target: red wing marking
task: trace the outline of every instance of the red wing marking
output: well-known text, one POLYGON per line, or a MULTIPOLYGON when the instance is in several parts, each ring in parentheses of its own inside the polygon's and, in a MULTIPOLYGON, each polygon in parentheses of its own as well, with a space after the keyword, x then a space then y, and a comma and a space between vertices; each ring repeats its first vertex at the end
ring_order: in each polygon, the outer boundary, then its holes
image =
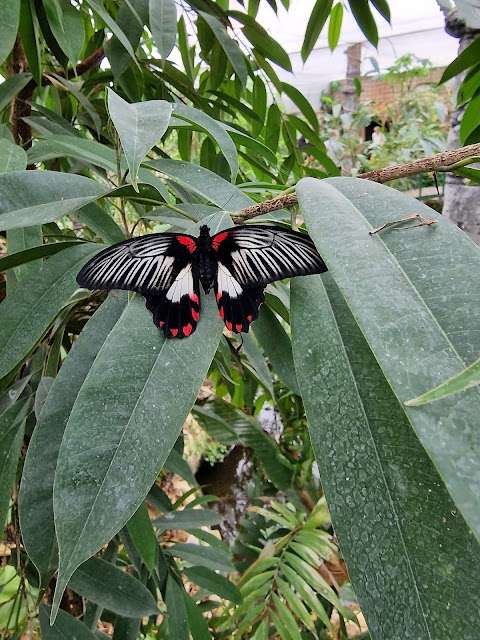
POLYGON ((233 327, 232 323, 228 321, 226 321, 225 324, 228 330, 231 331, 233 327))
POLYGON ((187 236, 178 235, 176 238, 179 243, 185 246, 190 253, 193 253, 197 248, 197 244, 194 239, 191 238, 187 236))
POLYGON ((163 327, 165 323, 164 321, 160 321, 159 323, 159 327, 161 328, 163 327))
POLYGON ((252 315, 248 315, 247 318, 248 322, 251 323, 253 319, 252 315))
POLYGON ((198 321, 200 313, 194 309, 191 310, 193 320, 196 322, 198 321))
POLYGON ((194 292, 190 294, 190 298, 194 303, 198 303, 199 302, 199 298, 197 294, 194 292))
POLYGON ((220 244, 225 240, 228 235, 227 231, 224 232, 219 234, 215 236, 214 240, 212 242, 212 246, 214 250, 218 251, 219 247, 220 244))
POLYGON ((176 337, 178 333, 178 329, 176 328, 171 328, 170 331, 172 336, 175 337, 176 337))
POLYGON ((185 336, 189 336, 192 332, 193 326, 192 328, 192 324, 188 323, 190 324, 188 324, 182 328, 183 333, 185 336))
POLYGON ((224 311, 223 307, 220 307, 219 310, 219 315, 222 319, 223 321, 224 317, 224 311))
POLYGON ((218 293, 217 291, 216 298, 218 304, 222 296, 222 294, 220 291, 218 293))
POLYGON ((237 324, 235 325, 237 332, 241 332, 242 330, 243 325, 241 324, 237 324))

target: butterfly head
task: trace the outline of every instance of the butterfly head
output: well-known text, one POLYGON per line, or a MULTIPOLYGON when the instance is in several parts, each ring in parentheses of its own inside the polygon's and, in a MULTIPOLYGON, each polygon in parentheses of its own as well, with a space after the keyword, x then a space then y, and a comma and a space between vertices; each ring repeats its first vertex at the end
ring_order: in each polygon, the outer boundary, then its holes
POLYGON ((210 237, 210 230, 208 226, 206 225, 202 225, 200 228, 200 237, 210 237))

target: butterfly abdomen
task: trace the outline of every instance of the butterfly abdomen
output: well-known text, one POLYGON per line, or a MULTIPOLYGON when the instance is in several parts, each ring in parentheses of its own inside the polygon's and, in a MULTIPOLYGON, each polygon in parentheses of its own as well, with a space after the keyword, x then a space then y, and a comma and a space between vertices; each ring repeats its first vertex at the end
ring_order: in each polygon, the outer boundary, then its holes
POLYGON ((212 289, 214 281, 215 275, 214 265, 209 252, 200 252, 199 257, 199 279, 206 294, 212 289))

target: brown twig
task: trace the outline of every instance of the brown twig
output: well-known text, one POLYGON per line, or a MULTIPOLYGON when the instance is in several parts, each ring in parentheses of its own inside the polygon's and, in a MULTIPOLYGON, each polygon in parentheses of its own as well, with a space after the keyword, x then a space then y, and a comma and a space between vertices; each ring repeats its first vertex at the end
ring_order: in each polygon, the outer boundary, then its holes
MULTIPOLYGON (((453 171, 461 163, 471 158, 473 163, 480 154, 480 144, 475 144, 444 152, 428 158, 424 158, 403 164, 376 170, 357 175, 357 178, 364 179, 380 183, 385 183, 395 179, 433 171, 440 172, 453 171)), ((299 204, 296 194, 288 194, 239 210, 233 218, 233 223, 240 224, 260 215, 284 208, 289 208, 299 204)))

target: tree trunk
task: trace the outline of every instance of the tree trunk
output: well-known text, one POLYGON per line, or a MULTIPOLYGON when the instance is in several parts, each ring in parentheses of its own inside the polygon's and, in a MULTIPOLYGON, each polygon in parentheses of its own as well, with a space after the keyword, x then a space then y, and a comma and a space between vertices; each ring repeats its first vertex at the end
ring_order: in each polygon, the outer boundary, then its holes
MULTIPOLYGON (((468 180, 447 172, 445 186, 445 199, 442 213, 468 234, 476 243, 480 245, 480 185, 468 185, 468 180)), ((451 36, 459 38, 459 53, 465 49, 476 37, 480 36, 480 32, 468 29, 464 22, 456 18, 456 11, 454 10, 447 15, 445 29, 451 36)), ((466 105, 459 105, 454 111, 451 118, 451 125, 447 145, 449 149, 460 147, 460 124, 466 105)), ((454 77, 453 98, 455 99, 464 74, 454 77)))

